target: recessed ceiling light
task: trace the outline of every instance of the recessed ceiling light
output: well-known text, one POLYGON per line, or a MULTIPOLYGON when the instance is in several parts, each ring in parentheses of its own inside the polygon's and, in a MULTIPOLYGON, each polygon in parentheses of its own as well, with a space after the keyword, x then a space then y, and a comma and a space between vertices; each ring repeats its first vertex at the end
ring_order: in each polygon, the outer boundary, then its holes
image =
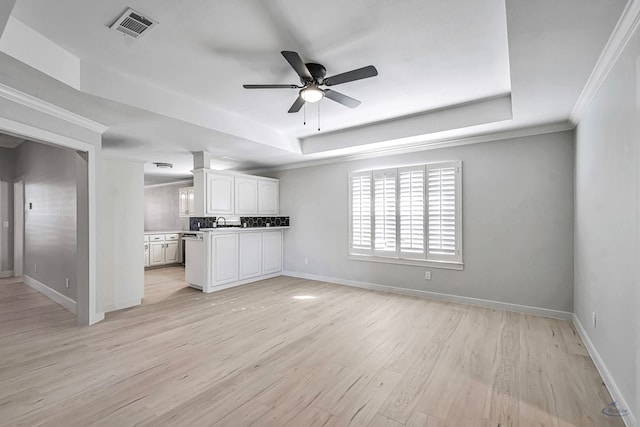
POLYGON ((156 165, 157 168, 163 168, 168 169, 173 167, 174 166, 170 163, 160 162, 155 162, 152 164, 156 165))

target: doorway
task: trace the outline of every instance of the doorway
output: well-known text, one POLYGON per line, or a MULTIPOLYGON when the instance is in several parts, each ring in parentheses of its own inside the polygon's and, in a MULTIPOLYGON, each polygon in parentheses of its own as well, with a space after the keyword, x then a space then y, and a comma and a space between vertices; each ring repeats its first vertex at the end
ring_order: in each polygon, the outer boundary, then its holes
POLYGON ((23 276, 24 254, 24 181, 22 178, 18 178, 14 183, 14 187, 13 191, 14 197, 14 270, 14 276, 23 276))

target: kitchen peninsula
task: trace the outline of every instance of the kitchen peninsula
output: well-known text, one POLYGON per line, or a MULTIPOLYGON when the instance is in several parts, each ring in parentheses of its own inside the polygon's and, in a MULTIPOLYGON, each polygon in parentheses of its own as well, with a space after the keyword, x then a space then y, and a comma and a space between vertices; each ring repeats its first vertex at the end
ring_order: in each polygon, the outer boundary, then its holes
POLYGON ((272 227, 224 227, 204 229, 194 232, 195 237, 185 237, 186 251, 185 279, 190 286, 201 290, 207 293, 273 277, 280 275, 282 271, 283 247, 283 232, 290 226, 274 226, 272 227))

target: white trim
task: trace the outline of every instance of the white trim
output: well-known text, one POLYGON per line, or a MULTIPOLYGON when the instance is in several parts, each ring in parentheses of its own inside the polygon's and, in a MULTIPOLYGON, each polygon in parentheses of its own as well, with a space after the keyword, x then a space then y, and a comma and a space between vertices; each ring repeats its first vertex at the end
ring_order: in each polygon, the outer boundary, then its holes
POLYGON ((123 301, 118 303, 108 304, 103 307, 103 312, 107 313, 110 312, 124 309, 136 306, 142 304, 142 298, 134 298, 134 299, 123 301))
POLYGON ((24 283, 47 297, 60 305, 75 315, 77 312, 77 305, 75 301, 31 277, 24 274, 23 279, 24 283))
POLYGON ((97 168, 96 161, 97 151, 94 145, 22 123, 0 117, 0 130, 6 133, 18 135, 32 141, 58 145, 88 153, 88 198, 89 220, 89 296, 88 319, 78 319, 80 323, 91 325, 104 319, 104 313, 99 311, 97 307, 97 234, 96 230, 97 224, 97 168))
POLYGON ((521 313, 565 320, 571 320, 573 313, 549 309, 495 301, 455 295, 418 290, 351 280, 298 272, 288 271, 283 271, 283 275, 292 277, 325 282, 354 287, 396 294, 413 296, 456 303, 465 304, 521 313))
POLYGON ((108 128, 107 126, 84 117, 63 108, 50 103, 0 83, 0 97, 20 104, 27 107, 58 118, 73 124, 90 130, 100 134, 104 133, 108 128))
POLYGON ((353 261, 370 262, 404 265, 405 265, 454 270, 464 270, 464 264, 453 262, 416 259, 396 258, 357 254, 351 253, 348 259, 353 261))
POLYGON ((575 129, 575 124, 568 122, 558 122, 506 131, 489 133, 471 136, 436 139, 425 141, 419 143, 379 149, 371 149, 364 153, 340 156, 340 155, 318 160, 313 160, 294 163, 267 168, 255 169, 242 171, 243 174, 258 174, 297 169, 374 158, 445 148, 509 139, 567 131, 575 129))
POLYGON ((624 397, 607 368, 604 362, 589 337, 586 331, 583 327, 577 315, 573 314, 572 319, 575 327, 597 369, 607 388, 613 400, 619 403, 618 407, 626 409, 629 411, 628 415, 621 417, 627 427, 636 427, 636 419, 631 408, 624 398, 624 397))
POLYGON ((144 189, 161 187, 178 185, 182 186, 188 184, 192 187, 194 182, 193 179, 185 179, 183 180, 175 181, 171 182, 155 184, 146 185, 145 184, 144 189))
POLYGON ((640 0, 629 0, 625 8, 599 58, 580 95, 570 115, 570 119, 573 124, 577 124, 595 96, 624 50, 636 29, 640 23, 640 0))
POLYGON ((14 271, 12 270, 6 270, 4 271, 0 271, 0 278, 9 278, 14 276, 14 271))

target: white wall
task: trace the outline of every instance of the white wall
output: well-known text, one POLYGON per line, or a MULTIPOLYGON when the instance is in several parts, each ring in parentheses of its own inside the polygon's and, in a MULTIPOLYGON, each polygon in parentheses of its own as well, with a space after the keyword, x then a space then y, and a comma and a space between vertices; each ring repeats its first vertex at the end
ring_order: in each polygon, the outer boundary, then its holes
POLYGON ((9 275, 13 268, 13 179, 15 175, 15 163, 14 150, 0 147, 0 224, 0 277, 9 275), (9 221, 9 227, 4 229, 3 225, 3 221, 9 221))
MULTIPOLYGON (((576 151, 575 262, 575 313, 619 390, 625 406, 633 411, 637 397, 635 347, 640 331, 635 317, 639 310, 637 295, 639 254, 638 249, 638 169, 640 113, 638 109, 638 75, 637 60, 640 54, 640 34, 636 32, 579 123, 576 132, 576 151), (595 311, 597 318, 597 327, 593 326, 592 315, 595 311)), ((640 407, 635 407, 635 416, 640 412, 640 407)))
POLYGON ((145 231, 177 231, 189 229, 189 219, 185 217, 183 218, 179 216, 179 189, 185 187, 189 187, 193 184, 180 183, 182 184, 165 185, 148 187, 144 189, 144 223, 145 231))
POLYGON ((98 237, 101 244, 101 251, 99 256, 98 275, 100 279, 99 307, 107 312, 140 304, 144 291, 144 245, 143 241, 144 225, 144 177, 143 164, 138 162, 130 162, 119 160, 103 159, 101 168, 100 205, 100 221, 102 226, 98 237))
POLYGON ((285 232, 285 270, 295 272, 449 294, 562 311, 573 311, 573 132, 557 133, 405 154, 381 158, 332 164, 279 172, 282 215, 291 215, 291 228, 285 232), (432 281, 424 281, 424 267, 405 266, 348 260, 348 173, 352 171, 441 161, 463 160, 463 224, 464 272, 432 268, 432 281), (309 258, 309 265, 304 264, 304 258, 309 258))

